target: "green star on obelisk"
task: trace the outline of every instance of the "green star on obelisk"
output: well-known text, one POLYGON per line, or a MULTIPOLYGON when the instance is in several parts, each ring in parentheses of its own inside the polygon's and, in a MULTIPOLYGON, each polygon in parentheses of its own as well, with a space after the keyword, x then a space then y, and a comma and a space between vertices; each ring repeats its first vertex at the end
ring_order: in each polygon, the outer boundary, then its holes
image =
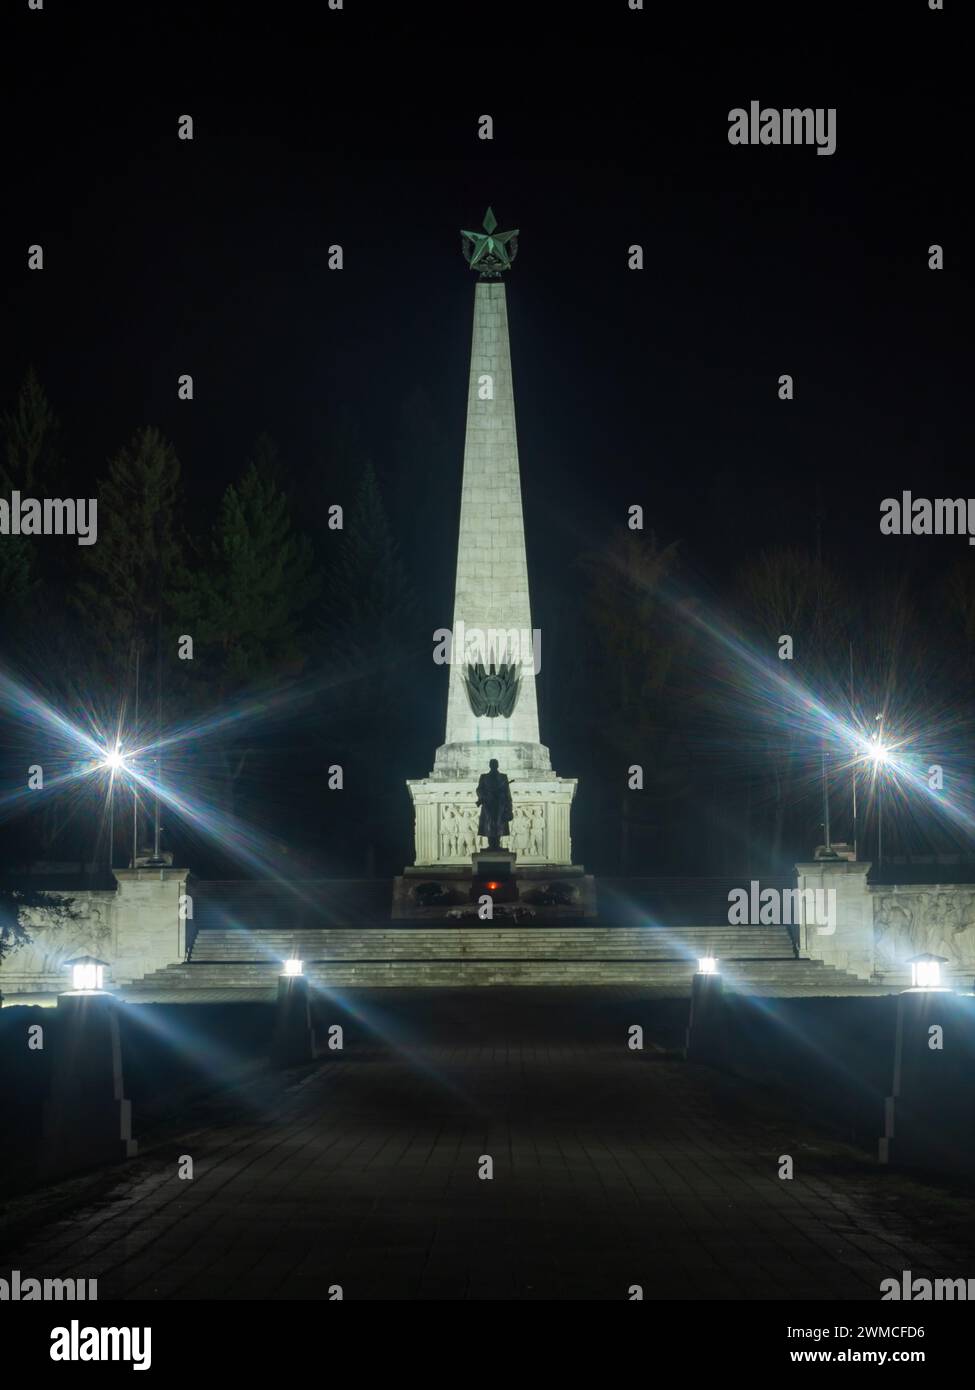
POLYGON ((497 232, 497 219, 489 206, 483 221, 484 232, 461 231, 463 253, 470 268, 479 271, 481 279, 499 279, 504 271, 509 270, 517 252, 518 229, 505 232, 497 232))

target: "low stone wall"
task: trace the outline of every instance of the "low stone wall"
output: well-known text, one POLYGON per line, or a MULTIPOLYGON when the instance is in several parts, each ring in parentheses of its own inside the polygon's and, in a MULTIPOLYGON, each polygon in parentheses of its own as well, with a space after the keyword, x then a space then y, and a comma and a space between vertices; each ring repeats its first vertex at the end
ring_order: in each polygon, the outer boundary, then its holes
POLYGON ((903 962, 926 951, 946 958, 949 983, 969 983, 975 975, 975 885, 877 886, 870 889, 873 911, 875 970, 880 976, 893 981, 910 972, 903 962))
POLYGON ((128 984, 159 968, 183 961, 186 953, 186 920, 192 911, 185 894, 188 870, 170 869, 115 870, 116 891, 51 890, 51 897, 70 903, 70 915, 36 906, 21 909, 20 920, 31 941, 9 952, 0 965, 0 990, 5 996, 57 992, 69 987, 65 962, 75 956, 89 954, 107 962, 106 983, 128 984))
POLYGON ((897 997, 754 999, 726 989, 722 1001, 723 1047, 719 1055, 707 1059, 708 1063, 779 1092, 788 1104, 873 1153, 883 1129, 884 1099, 890 1092, 893 1072, 897 997))
POLYGON ((116 893, 111 891, 73 890, 65 893, 57 892, 50 896, 66 901, 73 915, 69 918, 39 906, 20 909, 19 920, 31 940, 9 952, 0 963, 0 988, 4 995, 42 993, 63 990, 68 987, 65 961, 79 955, 89 954, 104 960, 112 959, 115 948, 115 923, 116 893))
POLYGON ((798 887, 835 891, 836 927, 830 932, 803 922, 800 934, 800 953, 891 986, 910 984, 910 959, 927 952, 945 958, 944 974, 949 985, 971 988, 975 974, 975 884, 925 885, 871 885, 868 881, 870 863, 839 861, 821 861, 796 866, 798 887))

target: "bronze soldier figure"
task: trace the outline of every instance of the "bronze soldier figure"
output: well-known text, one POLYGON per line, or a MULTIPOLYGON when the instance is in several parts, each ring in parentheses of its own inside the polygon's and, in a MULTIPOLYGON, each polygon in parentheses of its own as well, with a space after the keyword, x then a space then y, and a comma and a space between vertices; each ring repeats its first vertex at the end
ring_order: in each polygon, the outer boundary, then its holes
POLYGON ((501 837, 510 835, 510 824, 513 818, 513 810, 508 777, 498 771, 498 760, 491 758, 488 772, 480 776, 477 788, 477 804, 480 808, 478 834, 488 840, 488 849, 501 850, 501 837))

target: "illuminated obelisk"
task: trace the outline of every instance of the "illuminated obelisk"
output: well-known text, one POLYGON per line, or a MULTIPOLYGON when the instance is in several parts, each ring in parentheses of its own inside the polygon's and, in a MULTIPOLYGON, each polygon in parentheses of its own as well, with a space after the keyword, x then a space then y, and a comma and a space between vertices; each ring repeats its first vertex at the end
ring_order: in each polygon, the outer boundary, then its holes
POLYGON ((572 865, 569 813, 577 782, 557 777, 539 733, 535 675, 542 651, 541 634, 532 628, 505 289, 501 276, 510 267, 517 248, 517 232, 500 232, 489 208, 481 232, 462 232, 466 261, 479 275, 475 293, 453 624, 443 648, 449 656, 446 731, 429 778, 408 781, 415 810, 416 866, 470 865, 472 854, 482 849, 475 798, 477 780, 494 757, 510 781, 514 815, 506 847, 517 854, 518 865, 572 865))

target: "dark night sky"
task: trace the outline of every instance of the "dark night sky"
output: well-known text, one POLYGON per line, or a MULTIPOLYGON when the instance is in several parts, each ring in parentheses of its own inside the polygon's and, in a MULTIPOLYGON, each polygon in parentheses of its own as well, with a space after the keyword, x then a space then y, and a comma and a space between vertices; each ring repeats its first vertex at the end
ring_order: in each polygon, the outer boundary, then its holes
MULTIPOLYGON (((64 421, 80 480, 98 475, 107 456, 144 421, 159 424, 178 446, 192 500, 207 506, 234 475, 257 432, 269 430, 295 468, 312 467, 337 416, 353 416, 383 476, 397 472, 395 441, 403 399, 420 389, 453 450, 459 487, 472 280, 460 257, 458 227, 478 223, 487 202, 523 235, 509 290, 524 487, 532 543, 586 544, 639 500, 662 539, 682 538, 696 569, 719 576, 754 546, 811 536, 818 479, 828 545, 860 564, 923 564, 944 542, 879 540, 878 501, 906 487, 933 496, 962 482, 970 454, 970 243, 959 202, 968 195, 961 157, 972 110, 941 73, 925 81, 830 73, 817 82, 761 53, 681 70, 660 60, 630 56, 604 49, 599 66, 620 76, 614 100, 576 79, 580 57, 536 76, 533 94, 510 64, 496 90, 479 75, 465 86, 456 70, 435 95, 417 67, 398 84, 348 80, 369 74, 368 47, 359 48, 338 84, 343 55, 332 45, 310 87, 300 43, 255 66, 261 50, 239 40, 219 70, 202 60, 176 69, 121 34, 8 124, 0 393, 6 401, 32 361, 64 421), (726 112, 756 95, 766 105, 837 105, 838 152, 729 146, 726 112), (49 267, 39 276, 19 268, 29 241, 44 242, 49 267), (190 406, 175 400, 176 376, 192 371, 198 399, 190 406), (175 139, 176 116, 188 110, 197 122, 192 145, 175 139), (624 253, 632 241, 644 244, 648 268, 630 273, 624 253), (948 270, 928 272, 925 248, 945 243, 948 270), (475 140, 479 112, 495 115, 494 145, 475 140), (777 401, 779 373, 796 376, 796 402, 777 401), (327 271, 327 245, 343 243, 347 269, 327 271)), ((34 60, 50 73, 51 43, 34 40, 34 60)), ((18 77, 31 88, 29 52, 18 77)))
MULTIPOLYGON (((909 567, 936 578, 965 541, 879 536, 879 501, 906 488, 929 497, 971 492, 971 341, 970 100, 956 68, 957 15, 931 15, 923 5, 881 8, 859 36, 843 7, 797 5, 753 47, 744 34, 664 37, 658 15, 592 14, 564 48, 539 32, 501 39, 452 11, 446 49, 424 42, 435 12, 351 5, 342 39, 332 16, 306 27, 300 5, 247 24, 222 5, 70 10, 52 3, 43 19, 23 14, 4 123, 5 147, 0 398, 5 406, 32 362, 63 421, 79 491, 90 492, 108 457, 144 422, 159 425, 178 447, 193 521, 208 517, 260 430, 268 430, 314 505, 351 501, 354 480, 337 476, 327 456, 330 431, 351 420, 379 470, 430 629, 449 623, 474 278, 462 262, 458 228, 478 225, 487 203, 522 237, 508 292, 535 622, 545 628, 571 556, 600 544, 637 501, 662 541, 682 540, 683 576, 699 593, 721 595, 750 553, 775 543, 814 543, 819 508, 824 549, 856 575, 909 567), (731 147, 728 111, 756 99, 768 106, 836 106, 838 151, 731 147), (399 445, 403 404, 417 394, 448 448, 422 477, 399 445), (40 276, 25 269, 26 245, 43 242, 48 266, 40 276), (196 401, 176 401, 179 373, 194 374, 196 401), (927 270, 927 246, 944 244, 947 270, 927 270), (495 116, 493 144, 475 138, 481 112, 495 116), (797 400, 777 400, 777 377, 795 376, 797 400), (626 247, 644 245, 646 270, 627 270, 626 247), (342 243, 347 268, 327 270, 327 246, 342 243), (176 139, 178 115, 195 117, 193 143, 176 139)), ((432 751, 439 710, 421 740, 432 751)))

